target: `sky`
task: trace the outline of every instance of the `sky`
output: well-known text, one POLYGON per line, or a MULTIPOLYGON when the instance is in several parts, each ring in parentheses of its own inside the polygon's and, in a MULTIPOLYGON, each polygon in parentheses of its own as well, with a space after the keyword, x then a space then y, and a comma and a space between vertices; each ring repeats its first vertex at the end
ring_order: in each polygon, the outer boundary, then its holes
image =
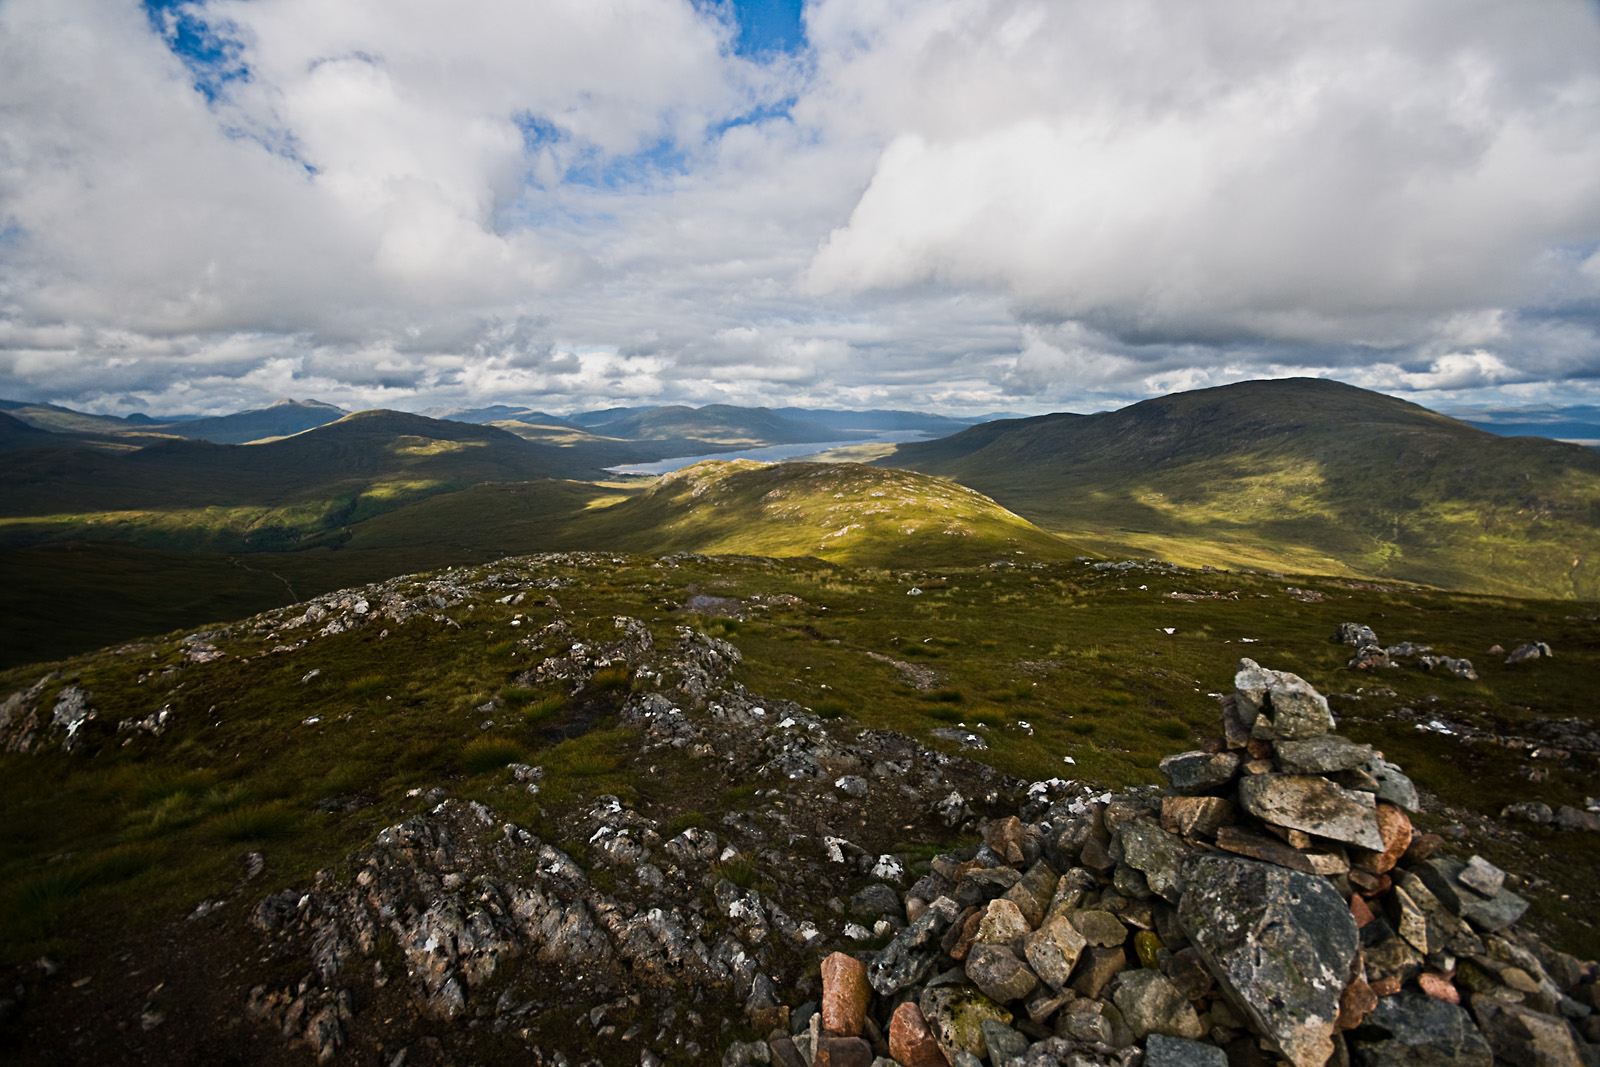
POLYGON ((411 410, 521 403, 551 411, 663 403, 912 408, 961 414, 1101 409, 1164 393, 1260 377, 1328 376, 1436 406, 1600 403, 1600 4, 1580 0, 772 0, 0 0, 0 396, 115 414, 226 413, 288 396, 411 410))

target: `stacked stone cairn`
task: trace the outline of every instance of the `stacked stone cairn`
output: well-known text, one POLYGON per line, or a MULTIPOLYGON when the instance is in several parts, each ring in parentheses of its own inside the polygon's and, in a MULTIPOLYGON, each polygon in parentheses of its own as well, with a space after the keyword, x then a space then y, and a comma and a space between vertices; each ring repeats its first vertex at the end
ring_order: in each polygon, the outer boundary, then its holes
POLYGON ((1020 815, 986 822, 981 845, 940 857, 903 897, 904 926, 880 952, 830 955, 821 965, 822 999, 735 1059, 804 1067, 961 1067, 1027 1065, 1197 1067, 1288 1062, 1296 1067, 1460 1064, 1568 1067, 1600 1063, 1597 965, 1554 950, 1515 925, 1527 903, 1504 885, 1507 875, 1478 856, 1463 864, 1442 854, 1440 837, 1412 832, 1418 794, 1409 779, 1370 747, 1339 736, 1325 698, 1299 677, 1243 660, 1222 709, 1223 738, 1161 761, 1169 790, 1097 795, 1035 787, 1020 815))

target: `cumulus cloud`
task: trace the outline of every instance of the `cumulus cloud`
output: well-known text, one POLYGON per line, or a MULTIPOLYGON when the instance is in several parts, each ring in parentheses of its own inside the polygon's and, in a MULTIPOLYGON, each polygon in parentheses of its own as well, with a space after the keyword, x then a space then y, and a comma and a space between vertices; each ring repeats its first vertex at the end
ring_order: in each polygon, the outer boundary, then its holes
POLYGON ((1417 396, 1565 388, 1600 377, 1600 17, 1583 0, 1357 0, 1351 3, 1153 0, 811 0, 803 50, 740 56, 735 7, 680 1, 195 0, 148 11, 133 0, 8 0, 0 19, 0 393, 105 409, 224 410, 289 394, 353 405, 526 402, 557 410, 619 402, 807 403, 861 406, 1081 408, 1257 375, 1320 373, 1417 396), (174 45, 180 29, 209 43, 204 56, 174 45))

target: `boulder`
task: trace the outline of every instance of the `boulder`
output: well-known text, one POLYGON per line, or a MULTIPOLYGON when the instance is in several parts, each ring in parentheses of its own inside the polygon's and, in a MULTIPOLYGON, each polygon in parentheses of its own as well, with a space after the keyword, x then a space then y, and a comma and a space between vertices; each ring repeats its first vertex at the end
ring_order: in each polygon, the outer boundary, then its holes
POLYGON ((1363 1024, 1349 1035, 1347 1041, 1352 1067, 1492 1067, 1493 1056, 1488 1044, 1464 1009, 1411 990, 1403 990, 1396 995, 1382 998, 1363 1024))
POLYGON ((1492 896, 1487 896, 1470 887, 1459 878, 1466 866, 1443 855, 1435 855, 1412 866, 1412 871, 1451 912, 1470 922, 1479 929, 1488 932, 1498 931, 1518 920, 1528 908, 1528 902, 1516 894, 1502 888, 1492 896))
POLYGON ((1181 926, 1219 981, 1257 1027, 1295 1067, 1322 1067, 1333 1053, 1332 1036, 1342 994, 1351 975, 1360 935, 1344 899, 1325 878, 1241 858, 1202 854, 1184 862, 1185 890, 1177 912, 1181 926))
POLYGON ((1345 622, 1338 625, 1332 640, 1347 645, 1359 648, 1365 646, 1376 646, 1380 644, 1374 630, 1369 625, 1352 622, 1345 622))
POLYGON ((1221 791, 1237 774, 1241 760, 1237 752, 1210 753, 1203 751, 1193 751, 1167 756, 1160 761, 1159 769, 1180 796, 1198 796, 1221 791))
POLYGON ((1374 795, 1346 789, 1320 777, 1268 773, 1247 777, 1239 783, 1240 804, 1247 812, 1273 825, 1295 829, 1379 852, 1386 848, 1377 823, 1374 795))
POLYGON ((1505 661, 1507 665, 1511 665, 1540 658, 1548 658, 1553 656, 1553 652, 1547 643, 1540 641, 1523 643, 1515 648, 1507 657, 1505 661))

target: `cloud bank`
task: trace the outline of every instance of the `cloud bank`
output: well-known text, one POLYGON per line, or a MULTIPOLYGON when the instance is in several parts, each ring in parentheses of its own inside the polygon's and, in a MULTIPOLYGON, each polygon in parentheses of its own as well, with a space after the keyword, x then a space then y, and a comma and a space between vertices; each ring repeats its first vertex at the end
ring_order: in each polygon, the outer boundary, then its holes
POLYGON ((1308 3, 1135 0, 1115 5, 1017 0, 819 0, 804 6, 805 40, 783 51, 743 51, 738 6, 669 1, 220 0, 145 4, 107 0, 7 0, 0 20, 0 394, 104 410, 218 411, 291 395, 399 407, 520 401, 551 409, 662 401, 1038 410, 1094 407, 1174 389, 1267 375, 1326 374, 1436 403, 1600 395, 1600 16, 1581 0, 1308 3))

